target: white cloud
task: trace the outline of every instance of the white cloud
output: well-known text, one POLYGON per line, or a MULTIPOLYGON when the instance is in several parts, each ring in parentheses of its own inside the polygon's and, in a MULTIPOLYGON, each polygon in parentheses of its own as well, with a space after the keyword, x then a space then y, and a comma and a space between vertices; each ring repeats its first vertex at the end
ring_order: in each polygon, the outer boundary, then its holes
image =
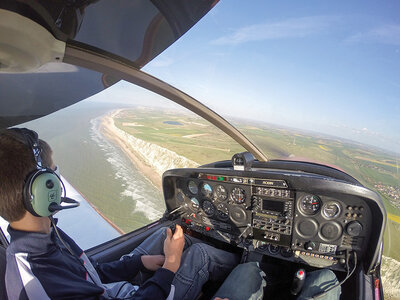
POLYGON ((373 29, 367 32, 361 33, 356 34, 348 38, 346 41, 350 42, 375 43, 394 45, 400 45, 400 25, 396 24, 387 24, 373 29))
POLYGON ((317 34, 321 32, 335 24, 339 23, 340 19, 339 17, 331 16, 314 16, 310 17, 306 17, 289 19, 280 22, 257 24, 240 28, 230 35, 224 36, 213 41, 213 44, 223 45, 228 44, 238 44, 253 41, 271 40, 276 39, 299 38, 317 34))

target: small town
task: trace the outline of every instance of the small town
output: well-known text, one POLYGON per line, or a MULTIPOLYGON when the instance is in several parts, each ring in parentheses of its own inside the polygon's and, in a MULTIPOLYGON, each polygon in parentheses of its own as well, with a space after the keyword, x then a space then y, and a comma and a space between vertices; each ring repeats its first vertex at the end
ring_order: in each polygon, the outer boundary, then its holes
POLYGON ((376 190, 382 193, 389 198, 389 200, 393 206, 400 209, 400 187, 392 186, 385 185, 381 183, 377 184, 375 184, 375 186, 376 190))

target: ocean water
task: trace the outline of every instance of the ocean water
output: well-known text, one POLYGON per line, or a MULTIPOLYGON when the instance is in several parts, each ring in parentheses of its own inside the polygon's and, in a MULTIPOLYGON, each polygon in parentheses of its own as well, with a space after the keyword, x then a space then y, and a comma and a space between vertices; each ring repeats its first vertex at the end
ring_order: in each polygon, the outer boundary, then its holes
POLYGON ((91 137, 94 142, 103 152, 107 162, 109 162, 111 167, 115 174, 114 179, 120 182, 123 189, 120 193, 120 197, 129 199, 135 202, 135 212, 143 213, 147 220, 155 220, 161 217, 165 209, 161 193, 150 181, 143 177, 143 175, 129 159, 118 146, 111 142, 103 135, 99 129, 100 124, 103 116, 101 116, 91 120, 91 126, 90 131, 91 137))
MULTIPOLYGON (((128 232, 141 227, 161 217, 165 209, 162 193, 141 173, 117 145, 115 145, 104 137, 99 129, 101 117, 113 110, 127 107, 116 104, 101 104, 84 101, 46 117, 21 125, 39 132, 39 137, 47 141, 53 149, 53 159, 60 169, 61 173, 75 189, 123 232, 128 232)), ((108 223, 92 217, 95 210, 89 205, 82 205, 78 208, 59 213, 60 227, 69 234, 84 248, 88 248, 116 237, 120 234, 108 223), (85 225, 76 225, 81 223, 85 225)))

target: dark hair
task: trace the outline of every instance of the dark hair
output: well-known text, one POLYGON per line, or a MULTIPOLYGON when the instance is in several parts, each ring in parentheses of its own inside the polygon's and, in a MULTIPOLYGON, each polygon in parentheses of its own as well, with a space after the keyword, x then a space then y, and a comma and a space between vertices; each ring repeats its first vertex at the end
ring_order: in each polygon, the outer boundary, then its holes
MULTIPOLYGON (((23 139, 23 137, 10 130, 2 130, 0 133, 0 215, 9 222, 19 221, 25 215, 26 211, 23 202, 23 189, 25 181, 30 173, 34 171, 37 167, 32 150, 23 139)), ((52 165, 52 151, 49 145, 44 140, 39 140, 39 146, 41 149, 42 166, 50 168, 52 165)))

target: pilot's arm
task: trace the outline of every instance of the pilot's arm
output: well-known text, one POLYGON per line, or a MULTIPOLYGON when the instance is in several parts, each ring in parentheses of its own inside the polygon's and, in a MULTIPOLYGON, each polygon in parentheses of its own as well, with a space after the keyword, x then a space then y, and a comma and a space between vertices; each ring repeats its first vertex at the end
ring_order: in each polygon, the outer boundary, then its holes
POLYGON ((184 245, 184 236, 182 228, 178 225, 173 235, 171 229, 167 228, 167 236, 164 242, 164 251, 165 257, 161 255, 144 256, 140 255, 127 256, 120 260, 108 263, 97 264, 96 268, 103 283, 127 280, 132 278, 141 270, 145 269, 155 271, 154 275, 142 285, 134 295, 133 299, 166 299, 171 292, 172 282, 176 272, 179 268, 184 245))

